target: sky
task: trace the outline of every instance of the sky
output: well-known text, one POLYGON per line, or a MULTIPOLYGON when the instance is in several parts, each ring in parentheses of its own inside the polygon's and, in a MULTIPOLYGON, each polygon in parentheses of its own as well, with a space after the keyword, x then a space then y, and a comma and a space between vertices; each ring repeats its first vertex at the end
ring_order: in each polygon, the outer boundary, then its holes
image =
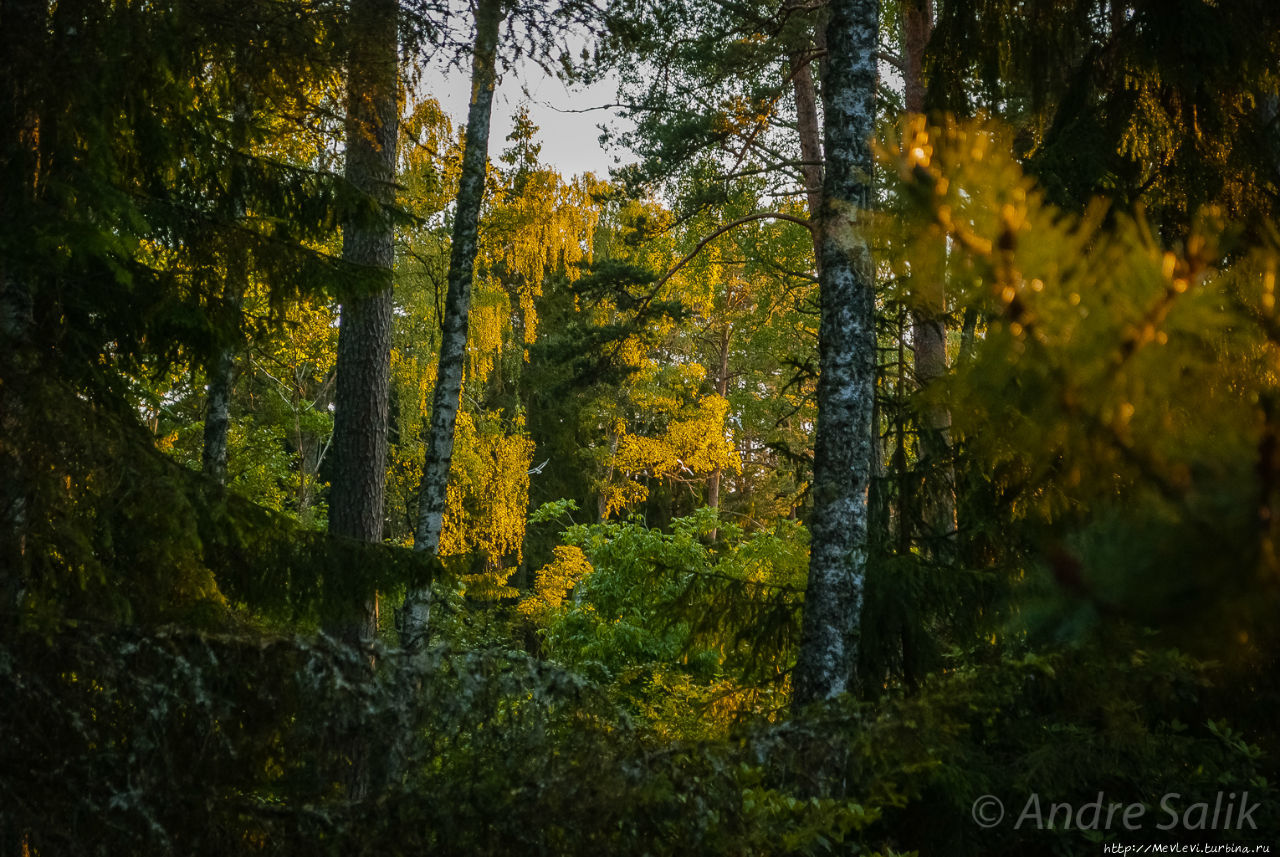
MULTIPOLYGON (((620 156, 626 162, 632 160, 626 152, 615 149, 607 153, 599 144, 600 124, 607 123, 616 127, 621 120, 614 109, 591 109, 616 102, 616 84, 609 80, 587 87, 569 88, 530 62, 506 72, 499 82, 493 105, 493 121, 489 149, 490 158, 495 158, 508 146, 506 138, 513 128, 513 117, 522 104, 527 104, 532 119, 539 128, 537 139, 541 144, 540 160, 565 176, 593 171, 603 179, 620 156)), ((452 68, 447 70, 431 69, 424 76, 420 89, 436 98, 457 127, 465 124, 470 92, 469 74, 452 68)))

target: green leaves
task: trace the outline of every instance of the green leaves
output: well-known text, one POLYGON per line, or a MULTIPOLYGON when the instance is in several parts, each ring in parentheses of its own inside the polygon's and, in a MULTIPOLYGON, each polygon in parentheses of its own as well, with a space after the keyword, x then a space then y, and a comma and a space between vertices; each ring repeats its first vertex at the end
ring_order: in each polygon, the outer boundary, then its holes
POLYGON ((807 564, 807 536, 800 526, 784 522, 749 536, 705 507, 689 517, 673 519, 669 531, 648 527, 638 519, 568 527, 563 536, 567 544, 555 547, 555 560, 539 572, 536 592, 521 603, 521 611, 539 626, 546 656, 597 677, 648 718, 653 728, 674 734, 715 735, 733 720, 775 705, 796 644, 798 610, 807 564))

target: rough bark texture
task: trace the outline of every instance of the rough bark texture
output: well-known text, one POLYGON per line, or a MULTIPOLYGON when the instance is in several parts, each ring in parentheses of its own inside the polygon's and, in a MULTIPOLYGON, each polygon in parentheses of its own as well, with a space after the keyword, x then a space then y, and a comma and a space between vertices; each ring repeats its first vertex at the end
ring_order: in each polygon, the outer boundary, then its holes
MULTIPOLYGON (((789 60, 792 85, 797 111, 797 125, 802 161, 801 172, 805 182, 806 198, 811 220, 816 224, 821 216, 823 192, 823 156, 820 137, 821 132, 816 102, 815 90, 811 69, 811 59, 803 54, 793 54, 789 60)), ((815 255, 820 257, 821 234, 814 228, 813 233, 815 255)))
MULTIPOLYGON (((419 519, 415 534, 415 550, 436 553, 439 545, 465 366, 469 311, 474 264, 478 245, 478 225, 485 183, 498 34, 503 17, 502 0, 481 0, 475 17, 477 25, 472 74, 472 89, 453 231, 440 354, 419 503, 419 519)), ((411 651, 426 643, 430 609, 430 589, 425 587, 409 589, 401 615, 401 643, 411 651)))
MULTIPOLYGON (((943 554, 956 528, 954 467, 951 460, 950 439, 951 415, 945 406, 931 406, 920 414, 919 465, 924 479, 920 512, 928 545, 933 554, 943 554)), ((912 337, 916 383, 923 389, 947 373, 945 316, 946 315, 944 283, 914 281, 912 285, 915 299, 912 315, 912 337)), ((925 84, 923 74, 923 57, 933 30, 933 0, 908 0, 903 7, 904 77, 905 105, 909 113, 923 113, 925 109, 925 84)))
MULTIPOLYGON (((369 542, 381 541, 384 523, 384 494, 387 448, 392 310, 393 229, 388 217, 343 224, 343 260, 368 269, 378 285, 370 295, 348 299, 342 304, 337 357, 333 445, 334 473, 330 496, 329 533, 369 542)), ((397 7, 395 0, 353 0, 351 11, 352 26, 357 29, 349 61, 345 175, 352 185, 386 207, 394 203, 395 150, 398 132, 396 85, 398 62, 397 7)), ((370 641, 376 633, 376 601, 354 606, 350 620, 334 630, 342 637, 358 642, 370 641)))
POLYGON ((933 24, 933 0, 905 0, 902 7, 904 55, 904 104, 909 113, 924 113, 926 89, 923 74, 923 63, 924 53, 932 34, 933 24))
POLYGON ((795 705, 832 698, 850 690, 857 658, 859 621, 867 559, 868 489, 872 473, 875 349, 873 268, 869 249, 858 224, 870 200, 872 160, 870 148, 875 109, 876 59, 879 6, 877 0, 833 0, 826 33, 828 63, 823 88, 826 160, 821 228, 820 323, 820 368, 809 576, 799 655, 793 677, 795 705))

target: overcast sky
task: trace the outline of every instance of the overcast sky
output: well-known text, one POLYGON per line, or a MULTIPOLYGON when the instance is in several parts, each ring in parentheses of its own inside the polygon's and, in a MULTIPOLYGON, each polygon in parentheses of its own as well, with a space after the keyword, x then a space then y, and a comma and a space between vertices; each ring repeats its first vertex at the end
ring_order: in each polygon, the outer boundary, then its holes
MULTIPOLYGON (((616 125, 620 120, 614 110, 589 110, 585 112, 562 112, 567 110, 580 111, 616 102, 616 85, 610 80, 588 88, 576 87, 572 90, 534 65, 526 63, 520 68, 508 71, 499 83, 494 102, 494 114, 489 150, 492 159, 508 146, 506 138, 513 128, 513 115, 522 104, 527 104, 532 119, 539 128, 537 139, 542 145, 540 159, 565 176, 593 171, 603 179, 619 157, 630 160, 626 153, 618 150, 607 152, 599 144, 600 124, 616 125)), ((469 73, 453 69, 443 71, 435 69, 427 72, 421 85, 423 90, 436 98, 458 127, 465 124, 470 91, 469 73)))

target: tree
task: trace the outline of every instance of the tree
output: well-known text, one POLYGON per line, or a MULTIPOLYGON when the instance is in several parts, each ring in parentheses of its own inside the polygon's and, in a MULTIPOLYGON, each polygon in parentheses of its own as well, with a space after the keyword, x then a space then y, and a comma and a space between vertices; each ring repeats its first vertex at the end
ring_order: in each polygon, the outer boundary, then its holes
POLYGON ((1161 230, 1185 230, 1200 206, 1218 204, 1229 217, 1251 224, 1273 208, 1280 192, 1276 170, 1274 113, 1266 107, 1277 91, 1276 69, 1280 50, 1273 35, 1280 20, 1280 8, 1267 0, 1235 0, 1229 3, 1188 0, 1093 0, 1077 3, 997 3, 997 10, 968 3, 940 2, 937 27, 926 57, 930 106, 964 117, 984 110, 1019 128, 1014 149, 1056 204, 1078 213, 1096 196, 1104 196, 1127 208, 1141 203, 1161 230))
MULTIPOLYGON (((446 508, 455 429, 460 408, 468 343, 468 321, 471 311, 471 292, 479 246, 479 224, 488 170, 487 154, 492 102, 502 46, 498 31, 507 23, 509 59, 524 56, 546 69, 553 60, 561 69, 572 68, 572 59, 564 40, 574 23, 593 30, 600 14, 593 0, 562 0, 554 5, 510 0, 477 0, 474 19, 475 36, 472 54, 472 92, 455 210, 446 297, 442 317, 441 344, 419 498, 419 510, 414 542, 415 550, 433 554, 438 551, 446 508)), ((425 585, 407 591, 401 618, 401 641, 412 650, 425 644, 430 611, 430 590, 425 585)))
MULTIPOLYGON (((309 85, 334 69, 334 5, 319 2, 308 17, 275 3, 241 4, 233 16, 225 4, 6 3, 3 49, 4 181, 0 247, 6 325, 20 333, 6 349, 2 408, 6 419, 30 407, 50 407, 45 434, 6 435, 3 454, 15 477, 6 481, 5 514, 25 517, 16 543, 26 546, 5 569, 31 599, 39 589, 98 578, 89 569, 115 568, 118 596, 85 595, 105 611, 122 611, 169 590, 146 578, 158 565, 169 568, 173 586, 182 586, 197 563, 162 555, 192 535, 120 518, 98 518, 91 510, 106 482, 83 494, 66 489, 89 474, 136 466, 138 490, 158 492, 149 504, 112 502, 139 516, 158 515, 166 497, 173 515, 183 508, 173 491, 145 481, 146 456, 120 438, 137 438, 141 387, 179 365, 207 365, 241 327, 241 315, 223 304, 227 260, 244 247, 252 276, 269 286, 274 309, 301 293, 319 293, 333 280, 334 264, 313 245, 331 231, 335 189, 328 176, 259 154, 255 138, 268 124, 261 120, 232 129, 235 102, 242 93, 257 117, 278 117, 305 103, 309 85), (127 556, 134 531, 155 540, 159 554, 127 556), (55 442, 61 423, 106 446, 55 442), (79 550, 49 547, 61 538, 81 545, 79 550), (74 537, 57 522, 74 520, 81 534, 74 537), (137 50, 126 60, 118 46, 137 42, 137 50), (254 50, 269 41, 273 51, 254 50)), ((203 582, 188 591, 207 593, 203 582)))
MULTIPOLYGON (((389 210, 395 200, 395 174, 398 127, 397 80, 398 71, 397 0, 353 0, 351 11, 352 38, 347 75, 346 180, 367 200, 343 225, 343 259, 364 270, 358 287, 342 304, 337 358, 333 444, 334 469, 330 497, 329 533, 368 542, 380 542, 383 534, 389 398, 394 238, 389 210)), ((338 632, 352 641, 369 641, 377 632, 377 600, 353 608, 352 621, 338 632)))
MULTIPOLYGON (((208 367, 207 399, 202 454, 202 469, 221 486, 227 482, 228 439, 232 390, 236 367, 235 338, 229 337, 218 348, 208 367)), ((242 307, 247 286, 248 260, 244 241, 234 241, 228 254, 222 298, 228 309, 237 317, 242 307)), ((244 70, 234 67, 230 73, 235 91, 231 122, 231 145, 240 150, 246 149, 251 107, 247 87, 243 80, 244 70)), ((243 218, 243 189, 234 185, 227 189, 233 205, 233 217, 243 218)), ((233 175, 238 179, 243 175, 237 170, 233 175)))
MULTIPOLYGON (((474 267, 478 244, 478 227, 487 171, 487 151, 496 73, 499 28, 504 18, 505 0, 479 0, 475 15, 476 31, 472 63, 471 96, 454 223, 439 359, 433 397, 431 422, 419 498, 419 518, 415 532, 414 549, 433 554, 438 550, 445 509, 457 418, 461 398, 474 267)), ((430 589, 426 586, 410 588, 405 598, 401 620, 402 645, 411 650, 425 646, 430 610, 430 589)))
POLYGON ((869 247, 861 231, 870 202, 872 165, 870 143, 875 119, 879 0, 836 0, 830 5, 826 36, 828 63, 823 87, 825 166, 822 217, 818 225, 821 236, 818 414, 813 487, 814 508, 810 519, 811 555, 800 649, 793 679, 795 705, 832 698, 849 690, 857 660, 858 633, 868 552, 868 495, 875 451, 872 422, 875 388, 874 276, 869 247))
MULTIPOLYGON (((950 414, 945 405, 930 401, 922 406, 919 416, 919 466, 923 491, 918 513, 929 549, 941 557, 946 555, 945 546, 952 537, 956 526, 954 466, 951 461, 950 414)), ((912 296, 911 345, 913 351, 915 383, 924 390, 947 373, 946 294, 940 268, 934 270, 932 277, 913 276, 911 280, 912 296)), ((906 0, 901 5, 903 59, 904 105, 908 115, 926 113, 924 68, 925 56, 933 30, 934 0, 906 0)), ((945 244, 933 252, 945 252, 945 244)))
MULTIPOLYGON (((506 580, 523 566, 523 551, 533 449, 525 418, 542 412, 530 399, 535 391, 525 382, 533 347, 544 331, 542 315, 590 258, 600 206, 594 197, 605 185, 590 175, 567 180, 537 161, 536 127, 519 113, 509 146, 488 169, 485 199, 480 218, 461 397, 437 555, 460 573, 470 605, 510 593, 506 580)), ((410 543, 418 523, 417 504, 429 432, 418 428, 430 424, 449 257, 447 208, 454 197, 465 134, 455 139, 434 100, 417 105, 407 126, 402 184, 405 207, 422 220, 407 230, 397 278, 396 342, 393 352, 393 461, 389 484, 394 539, 410 543)), ((569 464, 559 456, 551 473, 569 464)))

